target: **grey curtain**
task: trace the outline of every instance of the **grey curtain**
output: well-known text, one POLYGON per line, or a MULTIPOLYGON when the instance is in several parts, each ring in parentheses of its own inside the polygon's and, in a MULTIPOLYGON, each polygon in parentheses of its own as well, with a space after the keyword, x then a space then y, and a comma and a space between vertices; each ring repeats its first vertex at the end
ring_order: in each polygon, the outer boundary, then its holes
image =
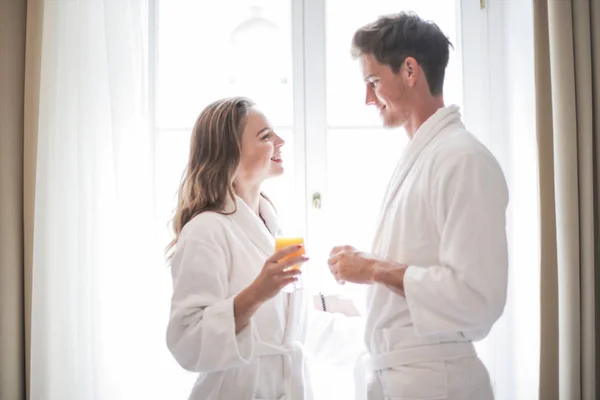
POLYGON ((585 400, 597 398, 596 382, 598 375, 597 338, 598 316, 598 273, 600 228, 600 165, 598 160, 600 149, 600 7, 599 1, 573 0, 533 0, 536 83, 536 113, 538 148, 541 222, 541 322, 540 399, 585 400))
POLYGON ((1 1, 0 6, 0 193, 0 366, 0 399, 12 400, 25 399, 25 340, 24 263, 23 188, 24 138, 24 93, 26 26, 26 1, 1 1))
POLYGON ((29 398, 29 375, 31 288, 31 272, 33 248, 33 221, 36 171, 39 87, 41 59, 42 27, 44 0, 0 0, 0 306, 0 400, 20 400, 29 398))

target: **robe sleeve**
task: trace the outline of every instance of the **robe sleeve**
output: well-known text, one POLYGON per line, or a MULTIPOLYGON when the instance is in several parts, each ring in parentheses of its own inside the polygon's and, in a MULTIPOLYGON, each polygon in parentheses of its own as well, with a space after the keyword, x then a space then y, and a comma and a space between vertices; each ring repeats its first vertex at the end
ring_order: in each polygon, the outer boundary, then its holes
POLYGON ((440 237, 439 265, 429 266, 409 265, 404 278, 405 294, 416 332, 420 335, 430 335, 460 332, 474 341, 485 337, 497 319, 502 315, 506 301, 508 274, 508 257, 505 214, 508 202, 508 192, 504 176, 497 162, 490 156, 477 153, 472 153, 454 157, 440 167, 438 176, 432 176, 430 204, 440 237))
POLYGON ((205 372, 229 369, 247 364, 253 356, 253 322, 236 336, 235 329, 233 297, 228 297, 228 282, 226 249, 213 240, 199 240, 187 238, 179 243, 171 264, 173 283, 173 290, 170 315, 167 331, 167 345, 177 362, 185 369, 194 372, 205 372))

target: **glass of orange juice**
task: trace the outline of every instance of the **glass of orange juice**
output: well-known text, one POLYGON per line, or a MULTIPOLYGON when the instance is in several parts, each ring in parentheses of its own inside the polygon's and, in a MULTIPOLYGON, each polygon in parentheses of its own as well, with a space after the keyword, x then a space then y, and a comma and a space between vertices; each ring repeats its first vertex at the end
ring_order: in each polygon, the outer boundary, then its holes
MULTIPOLYGON (((276 247, 275 251, 278 251, 286 247, 294 245, 303 245, 300 249, 281 259, 281 261, 284 260, 301 256, 305 254, 304 241, 303 237, 276 237, 275 239, 276 247)), ((302 275, 297 275, 298 280, 287 285, 282 289, 285 292, 293 292, 304 289, 303 280, 302 275)), ((302 265, 294 265, 288 269, 298 269, 302 267, 302 265)))

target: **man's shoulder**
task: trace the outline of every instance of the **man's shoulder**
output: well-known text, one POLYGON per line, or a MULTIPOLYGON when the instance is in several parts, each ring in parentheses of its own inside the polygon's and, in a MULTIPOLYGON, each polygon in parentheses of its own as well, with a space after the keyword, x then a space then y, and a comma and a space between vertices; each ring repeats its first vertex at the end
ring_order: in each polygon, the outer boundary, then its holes
POLYGON ((436 181, 445 181, 455 179, 455 174, 459 171, 464 174, 484 175, 491 180, 496 181, 500 183, 505 181, 504 173, 499 162, 492 152, 474 135, 463 127, 450 130, 439 136, 438 140, 432 146, 430 152, 430 161, 429 166, 430 178, 436 181))
POLYGON ((431 148, 431 159, 436 164, 445 164, 458 162, 466 158, 475 158, 491 162, 498 163, 492 152, 473 134, 464 127, 455 127, 438 136, 438 139, 431 148))

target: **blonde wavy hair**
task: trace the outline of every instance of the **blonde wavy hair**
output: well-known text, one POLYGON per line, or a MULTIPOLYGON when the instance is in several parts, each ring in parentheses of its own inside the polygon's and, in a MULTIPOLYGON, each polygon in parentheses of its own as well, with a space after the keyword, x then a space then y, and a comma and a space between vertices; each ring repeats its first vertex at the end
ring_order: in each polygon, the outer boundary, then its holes
POLYGON ((224 210, 228 197, 235 202, 234 181, 235 175, 240 163, 241 151, 241 139, 248 115, 251 109, 255 104, 250 99, 243 97, 232 97, 218 100, 208 105, 198 116, 191 135, 188 163, 184 171, 178 191, 178 203, 170 223, 175 237, 168 245, 166 249, 167 259, 170 259, 183 227, 196 216, 205 211, 211 211, 227 214, 224 210))

